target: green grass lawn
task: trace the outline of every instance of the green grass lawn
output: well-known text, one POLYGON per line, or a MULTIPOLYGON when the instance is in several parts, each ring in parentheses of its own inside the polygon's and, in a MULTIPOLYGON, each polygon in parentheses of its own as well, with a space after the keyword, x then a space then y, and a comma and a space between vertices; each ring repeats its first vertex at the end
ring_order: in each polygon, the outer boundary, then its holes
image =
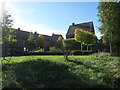
POLYGON ((68 61, 65 61, 63 56, 20 56, 12 57, 12 59, 8 64, 6 61, 2 68, 3 72, 2 71, 3 79, 3 87, 7 87, 28 88, 120 88, 120 67, 119 69, 120 62, 120 58, 116 57, 95 57, 94 55, 91 55, 87 56, 70 56, 68 61))

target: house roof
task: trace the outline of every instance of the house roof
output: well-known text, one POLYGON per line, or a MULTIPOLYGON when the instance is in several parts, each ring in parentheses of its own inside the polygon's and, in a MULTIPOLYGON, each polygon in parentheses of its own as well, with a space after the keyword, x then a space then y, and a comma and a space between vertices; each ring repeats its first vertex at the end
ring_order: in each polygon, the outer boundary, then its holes
POLYGON ((60 34, 54 34, 53 32, 52 37, 53 40, 58 40, 59 37, 62 37, 64 39, 62 35, 60 34))
POLYGON ((75 29, 79 28, 77 29, 82 29, 86 31, 88 31, 94 33, 94 29, 93 22, 84 22, 86 23, 74 24, 73 22, 73 25, 70 25, 66 35, 69 35, 74 34, 75 30, 75 29))
POLYGON ((48 35, 40 34, 38 35, 43 35, 45 40, 49 40, 47 41, 52 40, 52 37, 48 35))
POLYGON ((29 36, 30 32, 24 31, 19 29, 15 29, 15 35, 17 40, 22 39, 23 40, 27 40, 29 36))

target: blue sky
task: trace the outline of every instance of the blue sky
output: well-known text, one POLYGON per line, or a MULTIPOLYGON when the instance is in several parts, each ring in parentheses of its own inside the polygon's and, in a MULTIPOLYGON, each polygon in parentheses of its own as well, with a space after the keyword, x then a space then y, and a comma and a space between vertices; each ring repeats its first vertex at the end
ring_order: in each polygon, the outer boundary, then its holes
POLYGON ((86 22, 93 21, 96 35, 99 37, 99 32, 97 28, 99 26, 97 14, 97 9, 98 3, 96 2, 11 2, 13 3, 9 3, 9 9, 11 12, 14 19, 14 26, 12 26, 16 28, 20 28, 23 30, 28 31, 32 31, 32 32, 36 31, 41 34, 52 35, 52 33, 61 34, 65 37, 66 33, 68 29, 69 25, 71 25, 73 22, 77 24, 86 22))

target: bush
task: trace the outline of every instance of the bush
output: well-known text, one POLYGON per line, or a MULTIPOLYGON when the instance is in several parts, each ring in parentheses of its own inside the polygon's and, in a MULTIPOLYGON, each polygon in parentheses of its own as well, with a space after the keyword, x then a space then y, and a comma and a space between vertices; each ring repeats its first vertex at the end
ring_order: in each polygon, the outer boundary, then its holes
POLYGON ((34 52, 44 52, 44 49, 40 49, 38 50, 34 52))
POLYGON ((88 55, 93 53, 93 51, 85 51, 75 50, 73 53, 73 55, 88 55))
POLYGON ((52 52, 50 51, 46 51, 42 52, 27 52, 23 55, 63 55, 63 53, 59 51, 52 52))
POLYGON ((112 55, 109 53, 103 52, 100 52, 92 54, 95 55, 97 57, 110 57, 112 55))
POLYGON ((56 52, 57 51, 56 47, 50 47, 49 50, 51 52, 56 52))

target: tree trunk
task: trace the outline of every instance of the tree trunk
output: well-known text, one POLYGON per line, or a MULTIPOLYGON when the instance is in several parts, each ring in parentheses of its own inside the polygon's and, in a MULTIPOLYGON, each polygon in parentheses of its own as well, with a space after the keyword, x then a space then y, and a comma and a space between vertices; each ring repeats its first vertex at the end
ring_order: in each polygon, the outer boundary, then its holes
POLYGON ((87 52, 88 50, 88 44, 87 46, 87 52))
POLYGON ((91 52, 92 50, 92 45, 91 47, 91 52))
POLYGON ((112 53, 111 41, 110 44, 110 53, 112 53))
POLYGON ((82 42, 81 44, 81 52, 82 50, 82 42))

